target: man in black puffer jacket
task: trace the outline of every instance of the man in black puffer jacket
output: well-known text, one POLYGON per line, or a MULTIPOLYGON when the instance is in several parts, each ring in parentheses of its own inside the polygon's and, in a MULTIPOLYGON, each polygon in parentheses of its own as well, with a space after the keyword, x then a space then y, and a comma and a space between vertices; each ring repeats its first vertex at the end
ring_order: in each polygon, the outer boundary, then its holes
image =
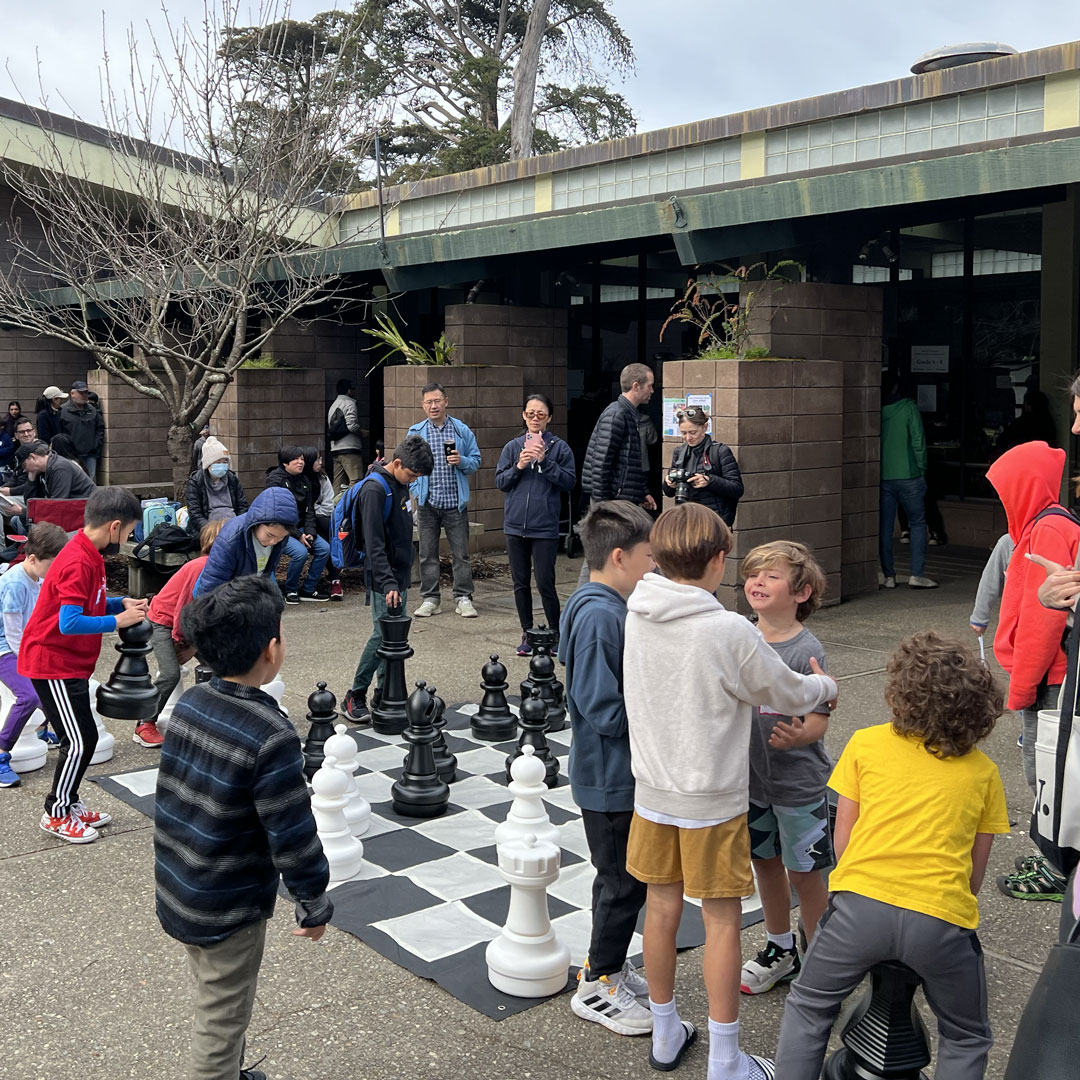
MULTIPOLYGON (((654 387, 654 374, 646 365, 634 363, 623 368, 620 375, 621 395, 601 413, 591 436, 582 467, 583 515, 589 503, 616 499, 639 503, 651 511, 656 509, 655 500, 648 490, 648 419, 638 408, 651 400, 654 387)), ((579 585, 589 580, 589 566, 583 562, 579 585)))

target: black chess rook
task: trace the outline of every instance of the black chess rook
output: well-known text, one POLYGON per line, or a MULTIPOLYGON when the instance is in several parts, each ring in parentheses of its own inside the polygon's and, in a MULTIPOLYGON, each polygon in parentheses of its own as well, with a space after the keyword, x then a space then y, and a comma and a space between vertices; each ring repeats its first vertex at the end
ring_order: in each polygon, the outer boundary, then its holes
POLYGON ((408 637, 412 619, 405 615, 401 604, 391 608, 379 619, 382 635, 382 643, 376 654, 384 661, 384 671, 380 694, 371 709, 373 731, 378 733, 396 735, 404 732, 408 724, 406 705, 408 695, 404 662, 415 654, 409 643, 408 637))
POLYGON ((304 773, 309 782, 324 762, 324 746, 327 740, 335 734, 335 725, 338 720, 335 695, 327 690, 327 683, 319 681, 316 690, 308 697, 308 712, 306 718, 310 724, 309 732, 303 745, 304 773))
POLYGON ((444 737, 446 703, 437 693, 436 687, 432 686, 427 688, 431 696, 431 723, 437 734, 432 746, 436 770, 439 777, 449 785, 456 781, 457 758, 450 750, 444 737))
POLYGON ((395 812, 407 817, 428 818, 440 815, 446 811, 450 795, 449 785, 440 778, 436 769, 433 748, 437 733, 432 724, 432 700, 424 682, 418 682, 406 705, 408 725, 404 733, 405 740, 409 745, 402 776, 391 787, 391 797, 395 812))
POLYGON ((138 623, 118 630, 120 641, 115 647, 120 656, 112 673, 106 683, 98 687, 96 698, 98 711, 101 716, 121 720, 145 721, 154 719, 158 710, 159 694, 151 679, 146 657, 151 651, 152 624, 145 619, 138 623))
POLYGON ((534 687, 529 698, 521 703, 520 734, 517 747, 506 759, 506 774, 509 781, 511 777, 511 766, 515 759, 523 754, 523 747, 530 744, 533 748, 535 758, 544 764, 545 770, 544 784, 550 789, 557 785, 560 766, 558 759, 552 752, 546 738, 547 726, 547 707, 542 698, 539 689, 534 687))
POLYGON ((471 719, 470 724, 473 736, 479 740, 495 742, 506 741, 515 737, 517 733, 517 723, 506 700, 506 691, 508 687, 506 666, 499 662, 498 654, 491 654, 488 663, 483 666, 481 688, 483 695, 478 711, 471 719))

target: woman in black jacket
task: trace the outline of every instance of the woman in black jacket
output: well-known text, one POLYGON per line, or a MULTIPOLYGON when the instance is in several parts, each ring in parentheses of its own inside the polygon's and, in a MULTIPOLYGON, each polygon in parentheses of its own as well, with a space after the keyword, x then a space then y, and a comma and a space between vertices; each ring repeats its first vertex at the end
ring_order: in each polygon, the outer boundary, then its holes
POLYGON ((744 491, 740 470, 732 452, 728 446, 711 438, 707 431, 710 417, 700 406, 686 406, 675 413, 684 443, 673 451, 671 470, 685 470, 686 480, 677 486, 671 482, 671 474, 663 481, 663 492, 669 496, 675 496, 679 502, 694 501, 713 509, 729 527, 733 526, 737 504, 744 491))
POLYGON ((329 596, 316 593, 316 586, 329 560, 330 546, 318 533, 315 508, 318 496, 318 481, 312 468, 319 452, 313 447, 286 445, 278 451, 279 465, 267 472, 267 486, 285 487, 292 493, 297 503, 300 535, 287 537, 283 552, 289 559, 285 585, 285 603, 290 604, 327 601, 329 596), (302 588, 300 578, 309 555, 312 560, 302 588))
POLYGON ((240 479, 229 467, 229 450, 217 439, 209 436, 204 442, 201 454, 201 467, 190 475, 187 486, 188 531, 194 536, 198 536, 205 525, 214 520, 229 520, 245 512, 249 507, 240 479))

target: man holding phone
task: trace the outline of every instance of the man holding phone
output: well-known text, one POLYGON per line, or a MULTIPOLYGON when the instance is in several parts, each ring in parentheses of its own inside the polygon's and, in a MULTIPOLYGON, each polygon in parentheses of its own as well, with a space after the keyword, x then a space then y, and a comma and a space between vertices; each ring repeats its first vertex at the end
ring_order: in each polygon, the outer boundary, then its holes
POLYGON ((439 546, 441 533, 445 531, 452 558, 455 607, 460 616, 470 618, 478 616, 472 602, 473 582, 469 552, 468 506, 470 493, 468 477, 480 467, 481 458, 474 435, 466 424, 448 415, 448 399, 443 385, 432 381, 422 389, 422 405, 426 419, 413 425, 407 434, 423 436, 431 448, 435 465, 430 476, 421 476, 409 486, 417 506, 422 602, 413 614, 422 618, 437 614, 441 611, 439 546))

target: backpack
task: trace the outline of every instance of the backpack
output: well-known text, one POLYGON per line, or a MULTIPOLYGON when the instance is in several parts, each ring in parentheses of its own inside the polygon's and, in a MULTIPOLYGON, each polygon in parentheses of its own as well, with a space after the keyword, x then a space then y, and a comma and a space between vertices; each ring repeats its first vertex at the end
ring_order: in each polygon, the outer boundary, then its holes
POLYGON ((153 568, 162 573, 170 573, 176 568, 163 565, 158 560, 158 554, 188 554, 198 547, 198 540, 190 535, 186 530, 172 522, 162 522, 157 524, 146 538, 137 544, 132 553, 135 558, 146 558, 153 568))
POLYGON ((330 564, 340 569, 354 568, 363 565, 366 551, 359 500, 360 492, 364 484, 372 480, 377 481, 385 491, 383 514, 384 526, 389 518, 393 503, 392 490, 385 476, 377 472, 368 474, 364 479, 355 483, 345 492, 336 505, 331 519, 330 538, 330 564))
POLYGON ((332 413, 329 420, 328 429, 328 433, 332 441, 337 441, 347 436, 349 431, 345 416, 342 407, 337 407, 332 413))

